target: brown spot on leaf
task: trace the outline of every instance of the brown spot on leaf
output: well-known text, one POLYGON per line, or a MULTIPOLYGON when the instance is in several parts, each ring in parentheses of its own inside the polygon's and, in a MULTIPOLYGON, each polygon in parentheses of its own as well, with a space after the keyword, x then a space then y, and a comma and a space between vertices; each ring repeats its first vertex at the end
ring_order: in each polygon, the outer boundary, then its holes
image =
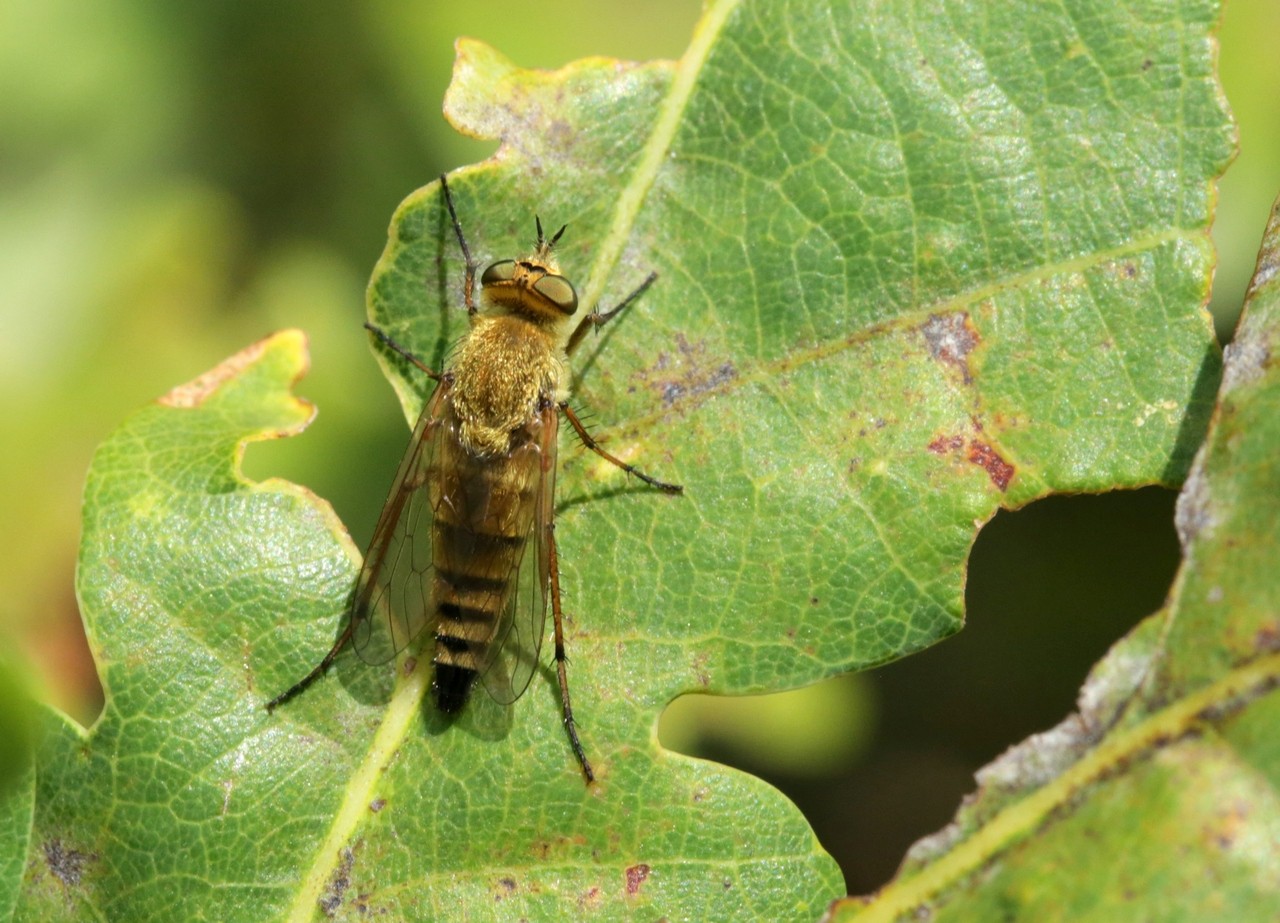
POLYGON ((1205 831, 1214 845, 1221 850, 1229 850, 1235 847, 1243 835, 1247 834, 1251 813, 1249 804, 1238 801, 1230 805, 1215 818, 1216 822, 1205 831))
POLYGON ((931 355, 934 359, 956 369, 961 375, 965 384, 972 382, 967 359, 980 340, 968 313, 962 311, 949 314, 931 314, 921 328, 931 355))
POLYGON ((951 435, 942 434, 937 436, 927 444, 927 451, 940 456, 957 455, 963 451, 965 460, 984 469, 992 482, 999 490, 1005 491, 1016 472, 1015 467, 1004 459, 997 450, 987 443, 976 439, 969 439, 966 447, 965 437, 959 434, 951 435))
POLYGON ((596 886, 592 886, 585 891, 578 899, 578 906, 584 911, 593 911, 602 906, 604 897, 601 889, 596 886))
POLYGON ((96 855, 71 848, 58 839, 51 839, 44 844, 43 849, 45 860, 52 874, 67 887, 74 887, 79 885, 88 865, 98 859, 96 855))
POLYGON ((1272 621, 1261 626, 1255 634, 1254 641, 1255 648, 1261 652, 1268 653, 1273 652, 1280 648, 1280 624, 1272 621))
POLYGON ((637 895, 650 873, 651 869, 649 865, 642 863, 626 868, 626 887, 628 896, 633 896, 637 895))
POLYGON ((370 804, 369 808, 371 812, 376 813, 380 812, 386 805, 386 800, 380 797, 374 799, 370 804))
POLYGON ((580 834, 571 837, 567 836, 559 836, 552 840, 541 840, 532 844, 532 852, 535 857, 542 860, 549 860, 555 857, 562 857, 570 852, 586 846, 586 837, 580 834))
POLYGON ((959 435, 955 435, 949 436, 939 435, 928 444, 928 451, 940 456, 944 456, 950 452, 956 452, 960 450, 964 443, 963 437, 959 435))
POLYGON ((682 332, 676 336, 676 350, 674 354, 666 352, 660 353, 654 365, 643 374, 649 381, 649 386, 658 390, 664 403, 669 406, 684 398, 697 396, 707 393, 736 378, 738 373, 731 360, 718 362, 707 355, 707 347, 704 340, 691 344, 682 332))
POLYGON ((350 886, 350 873, 354 864, 354 852, 349 848, 344 848, 341 853, 341 861, 339 866, 334 872, 329 882, 328 888, 319 900, 319 905, 326 916, 333 917, 341 906, 344 894, 350 886))
POLYGON ((989 445, 975 440, 970 442, 968 452, 968 460, 986 470, 993 484, 1001 491, 1006 490, 1015 472, 1014 466, 1005 461, 999 453, 989 445))

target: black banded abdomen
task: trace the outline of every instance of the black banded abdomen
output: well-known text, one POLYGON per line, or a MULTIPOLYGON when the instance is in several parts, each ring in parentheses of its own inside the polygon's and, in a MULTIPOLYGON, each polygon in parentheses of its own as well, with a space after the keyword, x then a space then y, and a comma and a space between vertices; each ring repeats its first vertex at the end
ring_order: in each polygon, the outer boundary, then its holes
POLYGON ((431 592, 436 618, 435 674, 433 688, 437 706, 444 713, 458 712, 465 703, 475 678, 489 666, 515 583, 532 527, 541 459, 536 443, 525 439, 509 456, 489 459, 473 456, 453 438, 446 437, 440 461, 440 475, 433 485, 433 572, 431 592))

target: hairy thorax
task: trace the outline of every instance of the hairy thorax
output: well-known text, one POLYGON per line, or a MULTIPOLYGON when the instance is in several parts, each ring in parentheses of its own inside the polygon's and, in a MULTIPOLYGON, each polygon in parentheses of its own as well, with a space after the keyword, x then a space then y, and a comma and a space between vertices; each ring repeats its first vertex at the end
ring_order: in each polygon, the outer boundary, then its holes
POLYGON ((564 367, 556 334, 518 317, 503 315, 494 317, 477 316, 453 367, 452 403, 460 425, 459 440, 472 453, 489 458, 510 452, 512 434, 535 415, 542 400, 556 400, 564 367))

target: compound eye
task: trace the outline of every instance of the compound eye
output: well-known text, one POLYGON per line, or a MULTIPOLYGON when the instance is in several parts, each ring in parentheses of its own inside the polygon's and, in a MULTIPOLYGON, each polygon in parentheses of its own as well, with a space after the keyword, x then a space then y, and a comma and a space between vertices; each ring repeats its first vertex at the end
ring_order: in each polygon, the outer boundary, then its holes
POLYGON ((481 277, 481 285, 485 286, 511 282, 514 277, 516 266, 516 260, 503 260, 491 264, 484 271, 481 277))
POLYGON ((548 274, 541 277, 532 286, 535 291, 553 304, 558 310, 567 315, 571 315, 576 312, 578 305, 577 295, 571 283, 562 276, 548 274))

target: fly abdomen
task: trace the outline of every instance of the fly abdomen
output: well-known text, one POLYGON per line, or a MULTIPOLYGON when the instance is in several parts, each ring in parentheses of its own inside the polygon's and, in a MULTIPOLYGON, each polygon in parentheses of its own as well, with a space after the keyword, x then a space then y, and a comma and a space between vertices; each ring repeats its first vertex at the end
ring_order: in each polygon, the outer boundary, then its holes
POLYGON ((458 559, 455 564, 467 573, 489 573, 495 562, 508 560, 522 548, 527 536, 521 534, 478 532, 469 527, 445 521, 441 518, 436 521, 435 540, 448 547, 452 556, 458 559))
POLYGON ((469 574, 437 567, 434 583, 434 603, 437 614, 436 652, 437 680, 440 666, 445 663, 477 674, 485 662, 488 647, 495 634, 508 590, 508 580, 469 574))
POLYGON ((509 580, 438 569, 434 581, 436 610, 438 615, 433 689, 437 706, 444 713, 451 714, 460 710, 467 700, 471 686, 486 662, 490 645, 494 639, 508 590, 509 580))
POLYGON ((460 711, 477 676, 488 668, 523 555, 532 527, 541 458, 532 440, 522 431, 510 456, 488 459, 475 456, 454 438, 442 445, 439 486, 432 498, 434 513, 432 541, 433 572, 431 605, 436 617, 435 675, 433 688, 437 706, 444 713, 460 711))
POLYGON ((440 662, 437 658, 432 688, 437 709, 445 714, 451 715, 460 711, 468 699, 471 686, 478 675, 474 670, 440 662))
POLYGON ((465 705, 472 685, 479 674, 475 667, 483 656, 483 650, 487 648, 489 642, 473 642, 445 633, 443 626, 437 636, 437 651, 434 664, 433 690, 437 707, 446 714, 456 713, 465 705), (467 662, 463 664, 452 658, 457 658, 467 662), (480 651, 473 650, 473 645, 480 647, 480 651))

